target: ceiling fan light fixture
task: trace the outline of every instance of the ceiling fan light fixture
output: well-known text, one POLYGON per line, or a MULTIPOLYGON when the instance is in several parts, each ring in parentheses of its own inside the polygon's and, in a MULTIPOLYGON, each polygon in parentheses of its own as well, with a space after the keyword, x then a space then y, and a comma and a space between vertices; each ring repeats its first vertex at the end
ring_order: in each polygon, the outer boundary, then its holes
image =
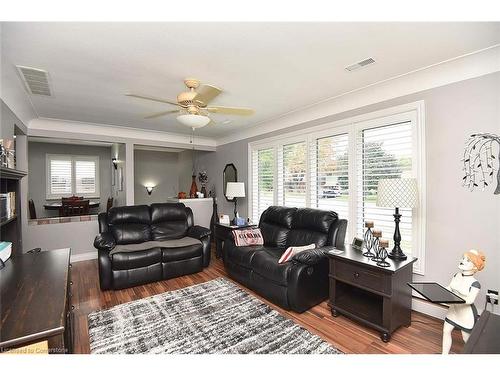
POLYGON ((207 125, 211 120, 208 116, 193 114, 184 114, 177 116, 177 121, 184 125, 194 129, 201 128, 207 125))

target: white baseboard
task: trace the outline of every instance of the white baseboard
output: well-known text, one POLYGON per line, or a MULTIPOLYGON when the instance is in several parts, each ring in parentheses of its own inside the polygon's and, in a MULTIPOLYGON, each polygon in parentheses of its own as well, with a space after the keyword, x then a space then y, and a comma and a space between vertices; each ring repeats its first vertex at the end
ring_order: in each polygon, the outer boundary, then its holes
POLYGON ((87 253, 73 254, 71 256, 71 261, 72 263, 89 260, 96 259, 97 259, 97 249, 96 251, 86 252, 87 253))

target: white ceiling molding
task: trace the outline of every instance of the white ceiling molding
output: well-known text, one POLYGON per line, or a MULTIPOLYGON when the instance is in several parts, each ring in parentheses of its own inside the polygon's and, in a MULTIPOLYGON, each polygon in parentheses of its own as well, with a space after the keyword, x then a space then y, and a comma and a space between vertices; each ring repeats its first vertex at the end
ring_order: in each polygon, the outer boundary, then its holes
MULTIPOLYGON (((38 118, 30 121, 28 125, 28 136, 47 137, 92 141, 97 141, 139 144, 145 146, 152 146, 190 149, 194 146, 190 143, 192 136, 183 134, 171 133, 118 126, 77 122, 62 120, 38 118)), ((194 135, 194 145, 196 150, 214 151, 216 144, 214 139, 194 135)))
POLYGON ((240 132, 216 139, 218 146, 284 129, 297 125, 380 102, 438 87, 500 71, 500 45, 496 45, 486 49, 452 59, 396 77, 373 84, 296 110, 256 125, 240 132))

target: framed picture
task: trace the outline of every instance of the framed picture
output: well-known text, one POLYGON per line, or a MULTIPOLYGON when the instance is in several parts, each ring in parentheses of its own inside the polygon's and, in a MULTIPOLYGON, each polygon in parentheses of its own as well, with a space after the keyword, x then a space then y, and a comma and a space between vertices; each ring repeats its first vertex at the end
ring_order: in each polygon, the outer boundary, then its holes
POLYGON ((120 167, 117 169, 118 173, 117 179, 118 179, 117 183, 118 185, 118 189, 119 191, 123 191, 123 169, 124 168, 120 167))

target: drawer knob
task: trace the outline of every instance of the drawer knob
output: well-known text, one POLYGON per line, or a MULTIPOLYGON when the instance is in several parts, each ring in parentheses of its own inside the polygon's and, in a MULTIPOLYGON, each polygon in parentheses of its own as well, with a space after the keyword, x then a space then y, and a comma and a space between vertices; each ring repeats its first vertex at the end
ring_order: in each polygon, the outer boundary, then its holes
POLYGON ((70 285, 73 285, 73 281, 70 281, 70 285))
POLYGON ((75 306, 73 304, 71 307, 71 310, 74 310, 75 308, 75 306))
POLYGON ((359 278, 360 274, 357 272, 355 272, 354 275, 355 278, 359 278))

